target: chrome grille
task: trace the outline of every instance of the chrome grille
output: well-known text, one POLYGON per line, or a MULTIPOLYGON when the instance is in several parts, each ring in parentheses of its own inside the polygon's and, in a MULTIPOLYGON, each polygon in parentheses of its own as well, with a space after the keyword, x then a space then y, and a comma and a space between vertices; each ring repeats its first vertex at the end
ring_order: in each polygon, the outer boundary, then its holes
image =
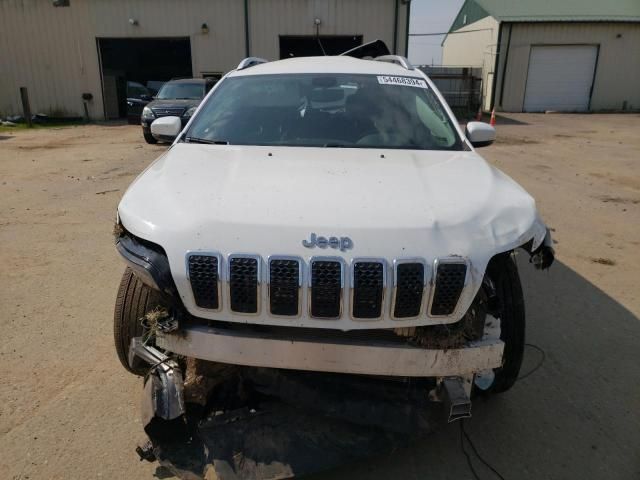
POLYGON ((220 306, 219 283, 219 257, 212 255, 190 255, 188 258, 188 273, 196 305, 201 308, 217 310, 220 306))
POLYGON ((155 116, 158 117, 172 116, 176 116, 180 117, 184 113, 185 109, 184 107, 152 107, 151 109, 155 116))
POLYGON ((271 258, 269 261, 269 302, 271 314, 281 316, 298 316, 300 309, 301 264, 300 260, 287 258, 271 258))
POLYGON ((231 255, 229 258, 229 291, 230 309, 236 313, 251 314, 257 314, 259 301, 259 258, 249 256, 231 255))
POLYGON ((420 316, 426 281, 426 268, 424 263, 408 261, 401 263, 397 263, 395 269, 394 284, 395 290, 394 294, 393 317, 398 319, 414 318, 420 316))
POLYGON ((382 317, 382 310, 384 293, 386 269, 383 263, 379 261, 354 261, 352 267, 352 293, 351 312, 353 318, 366 319, 375 319, 382 317))
POLYGON ((231 254, 226 261, 218 253, 196 252, 187 254, 187 274, 196 306, 203 309, 246 315, 259 315, 261 308, 261 296, 265 293, 267 314, 287 318, 300 316, 304 304, 310 318, 326 320, 339 319, 343 316, 343 309, 349 306, 348 315, 353 320, 375 320, 390 318, 398 322, 429 317, 446 317, 454 314, 466 285, 469 264, 462 257, 444 257, 435 261, 433 271, 422 258, 408 258, 394 259, 392 272, 387 272, 387 260, 380 258, 355 258, 349 265, 340 257, 312 257, 307 264, 301 257, 272 256, 263 264, 267 269, 266 275, 262 275, 263 261, 259 255, 231 254), (386 304, 387 279, 394 282, 389 290, 391 301, 386 304), (268 287, 263 291, 261 284, 264 279, 268 287), (433 272, 433 285, 428 284, 433 272))
POLYGON ((467 269, 466 264, 458 262, 452 263, 439 262, 436 267, 435 284, 435 288, 431 304, 430 314, 433 316, 447 316, 453 314, 464 287, 467 269))
POLYGON ((337 260, 316 260, 312 259, 310 268, 311 272, 310 315, 315 318, 334 319, 340 317, 342 308, 343 272, 342 263, 337 260))

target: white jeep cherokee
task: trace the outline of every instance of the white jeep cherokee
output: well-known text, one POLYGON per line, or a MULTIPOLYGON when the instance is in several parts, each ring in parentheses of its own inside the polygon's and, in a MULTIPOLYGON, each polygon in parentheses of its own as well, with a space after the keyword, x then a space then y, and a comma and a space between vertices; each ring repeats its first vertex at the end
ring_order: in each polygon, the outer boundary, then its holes
POLYGON ((554 259, 549 232, 537 214, 534 199, 510 178, 486 162, 473 149, 493 142, 495 131, 485 123, 470 122, 463 133, 449 107, 428 77, 401 57, 385 56, 370 60, 341 56, 290 59, 272 62, 248 58, 216 84, 182 132, 179 118, 166 117, 155 121, 151 130, 158 138, 175 139, 174 144, 133 182, 118 206, 117 248, 128 264, 119 291, 115 314, 115 344, 123 366, 134 373, 144 373, 155 359, 196 359, 238 365, 396 377, 434 377, 445 397, 467 398, 473 387, 498 393, 511 387, 516 380, 523 355, 525 322, 522 290, 512 252, 520 247, 529 252, 536 267, 547 268, 554 259), (141 322, 141 318, 159 304, 166 312, 141 322))

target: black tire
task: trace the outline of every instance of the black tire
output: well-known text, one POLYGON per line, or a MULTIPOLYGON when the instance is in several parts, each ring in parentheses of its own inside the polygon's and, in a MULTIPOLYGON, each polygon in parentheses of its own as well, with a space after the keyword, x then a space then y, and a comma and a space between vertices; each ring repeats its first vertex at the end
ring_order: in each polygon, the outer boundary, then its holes
POLYGON ((116 350, 121 363, 126 370, 134 374, 142 376, 148 369, 148 364, 135 357, 133 367, 128 364, 128 355, 130 343, 132 338, 143 335, 144 329, 141 321, 146 313, 163 304, 160 294, 140 281, 131 269, 127 267, 122 277, 117 294, 114 313, 114 338, 116 350))
POLYGON ((157 144, 157 142, 156 138, 153 137, 151 133, 143 132, 143 136, 147 144, 157 144))
POLYGON ((498 304, 500 327, 500 338, 504 343, 503 365, 499 368, 494 369, 494 380, 488 388, 481 389, 476 385, 476 393, 501 393, 510 389, 515 383, 519 374, 523 358, 525 342, 525 308, 522 288, 515 260, 511 254, 496 256, 490 263, 487 271, 495 286, 498 304))

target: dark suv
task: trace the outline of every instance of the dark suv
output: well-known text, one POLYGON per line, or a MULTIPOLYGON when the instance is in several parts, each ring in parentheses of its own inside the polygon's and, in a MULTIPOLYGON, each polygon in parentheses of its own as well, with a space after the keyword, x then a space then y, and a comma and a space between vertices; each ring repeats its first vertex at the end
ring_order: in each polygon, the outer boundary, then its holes
POLYGON ((206 94, 212 87, 215 83, 217 79, 202 79, 192 78, 190 79, 178 79, 169 81, 162 86, 154 100, 145 106, 142 111, 141 122, 144 138, 147 143, 154 144, 158 141, 152 135, 150 129, 151 124, 155 119, 166 116, 177 116, 181 118, 183 127, 184 127, 199 104, 206 94))

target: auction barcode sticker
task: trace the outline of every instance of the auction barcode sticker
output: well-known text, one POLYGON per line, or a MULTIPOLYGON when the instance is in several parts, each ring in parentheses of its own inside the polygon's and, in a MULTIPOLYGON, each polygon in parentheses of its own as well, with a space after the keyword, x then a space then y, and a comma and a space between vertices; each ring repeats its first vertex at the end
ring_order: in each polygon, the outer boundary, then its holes
POLYGON ((427 89, 429 87, 424 79, 412 77, 388 76, 377 76, 378 82, 380 84, 389 85, 408 86, 427 89))

